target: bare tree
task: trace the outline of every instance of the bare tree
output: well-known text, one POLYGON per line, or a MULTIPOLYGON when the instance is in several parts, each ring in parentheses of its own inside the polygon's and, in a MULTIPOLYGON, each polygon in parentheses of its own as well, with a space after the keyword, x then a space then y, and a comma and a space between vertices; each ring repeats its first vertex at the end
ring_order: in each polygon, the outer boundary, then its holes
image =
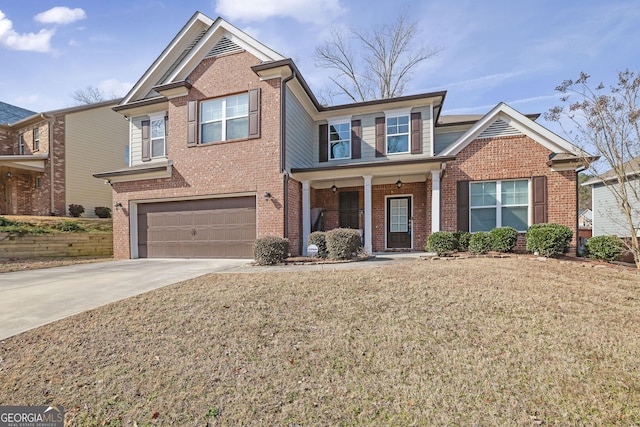
POLYGON ((331 29, 330 38, 317 48, 314 54, 317 66, 334 70, 335 74, 330 77, 336 88, 324 93, 323 97, 332 100, 335 95, 345 95, 354 102, 397 97, 403 94, 415 67, 438 53, 438 49, 421 46, 416 41, 418 33, 417 22, 408 21, 406 10, 392 25, 385 25, 374 28, 369 32, 365 30, 355 28, 343 29, 335 27, 331 29))
POLYGON ((626 246, 633 254, 636 265, 640 269, 640 249, 638 236, 640 217, 640 148, 640 75, 627 70, 618 73, 618 82, 607 90, 602 83, 593 88, 588 84, 590 76, 582 72, 577 80, 567 80, 555 89, 562 94, 561 100, 563 105, 552 108, 545 116, 548 120, 556 121, 562 126, 564 119, 568 119, 571 130, 565 125, 563 129, 576 143, 587 151, 592 147, 600 157, 600 161, 592 164, 590 172, 601 181, 611 192, 622 215, 620 221, 628 231, 629 239, 625 241, 626 246))
POLYGON ((71 94, 72 99, 76 101, 78 105, 86 104, 87 105, 100 102, 107 100, 105 95, 98 87, 88 86, 83 89, 79 89, 75 91, 71 94))

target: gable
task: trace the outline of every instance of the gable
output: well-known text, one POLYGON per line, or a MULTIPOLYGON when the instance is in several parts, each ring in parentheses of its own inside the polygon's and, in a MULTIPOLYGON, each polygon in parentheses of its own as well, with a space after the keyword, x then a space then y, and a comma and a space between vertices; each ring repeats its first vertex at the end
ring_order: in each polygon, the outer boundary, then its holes
POLYGON ((489 138, 505 136, 513 136, 520 135, 523 133, 514 127, 509 123, 502 118, 499 117, 485 129, 481 132, 478 138, 489 138))

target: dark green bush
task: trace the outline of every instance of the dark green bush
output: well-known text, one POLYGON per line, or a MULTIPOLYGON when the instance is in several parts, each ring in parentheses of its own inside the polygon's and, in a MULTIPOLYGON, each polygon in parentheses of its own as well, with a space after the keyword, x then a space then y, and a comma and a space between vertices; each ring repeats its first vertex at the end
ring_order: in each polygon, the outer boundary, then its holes
POLYGON ((326 239, 326 233, 322 231, 316 231, 309 234, 307 242, 309 246, 312 244, 318 246, 318 252, 317 256, 321 258, 327 258, 328 256, 327 246, 326 239))
POLYGON ((359 231, 354 229, 338 228, 326 232, 326 244, 329 258, 334 259, 350 259, 359 252, 362 243, 359 231))
POLYGON ((588 239, 585 248, 588 257, 592 259, 601 260, 610 262, 616 260, 621 255, 625 248, 623 242, 616 236, 596 236, 588 239))
POLYGON ((463 252, 464 252, 468 251, 469 247, 469 243, 471 238, 471 233, 467 231, 458 231, 454 233, 457 243, 457 250, 463 252))
POLYGON ((526 234, 526 250, 533 253, 536 253, 542 256, 554 256, 563 254, 567 252, 573 235, 572 230, 568 227, 562 225, 550 223, 545 223, 541 224, 535 224, 530 227, 526 234))
POLYGON ((54 228, 59 231, 66 232, 79 232, 86 231, 86 227, 79 223, 75 221, 64 220, 66 221, 56 222, 53 227, 54 228))
POLYGON ((492 249, 492 244, 490 234, 487 232, 476 232, 471 236, 469 244, 469 251, 474 254, 485 254, 492 249))
POLYGON ((508 227, 501 227, 492 229, 489 233, 491 240, 491 247, 493 251, 505 253, 507 252, 511 252, 515 246, 517 242, 517 231, 515 228, 507 226, 508 227))
POLYGON ((111 210, 109 207, 95 207, 94 210, 95 215, 99 218, 110 218, 112 217, 111 210))
POLYGON ((458 243, 457 239, 455 237, 454 233, 446 231, 439 231, 433 233, 428 237, 427 244, 425 249, 430 252, 435 252, 440 256, 445 255, 449 255, 457 249, 458 243))
POLYGON ((254 255, 256 262, 260 265, 274 265, 282 261, 287 258, 289 250, 289 243, 288 239, 278 237, 271 236, 257 239, 254 245, 254 255))
POLYGON ((70 204, 68 208, 70 216, 75 217, 80 217, 82 213, 86 212, 85 211, 84 207, 82 205, 74 204, 70 204))
POLYGON ((19 224, 18 222, 11 220, 8 219, 0 216, 0 227, 18 226, 19 224))

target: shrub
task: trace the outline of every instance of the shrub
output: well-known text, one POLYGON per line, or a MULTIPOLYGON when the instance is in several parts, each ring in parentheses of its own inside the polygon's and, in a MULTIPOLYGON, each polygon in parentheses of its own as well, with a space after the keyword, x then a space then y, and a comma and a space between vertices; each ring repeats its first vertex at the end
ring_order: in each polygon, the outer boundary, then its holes
POLYGON ((254 255, 256 262, 260 265, 274 265, 286 259, 289 249, 289 241, 283 238, 272 236, 261 238, 254 243, 254 255))
POLYGON ((542 224, 534 224, 528 230, 526 234, 526 250, 533 253, 537 253, 542 256, 553 256, 560 255, 568 251, 569 245, 573 236, 573 232, 570 228, 558 224, 548 223, 542 224))
POLYGON ((84 206, 75 204, 70 204, 69 207, 69 212, 70 216, 75 217, 80 217, 83 212, 85 212, 84 206))
POLYGON ((66 220, 57 223, 53 226, 56 230, 64 232, 79 232, 86 231, 86 228, 81 224, 75 221, 66 220))
POLYGON ((327 246, 326 239, 326 233, 322 231, 316 231, 309 234, 307 242, 310 246, 312 244, 318 246, 318 257, 323 258, 327 258, 328 256, 327 246))
POLYGON ((0 227, 18 226, 19 224, 18 222, 11 220, 8 219, 0 216, 0 227))
POLYGON ((491 240, 491 247, 493 251, 500 252, 511 252, 515 246, 517 242, 517 230, 512 227, 507 226, 492 229, 489 233, 491 240))
POLYGON ((326 232, 326 244, 329 258, 336 259, 351 259, 360 250, 361 244, 361 237, 359 231, 354 229, 338 228, 326 232))
POLYGON ((428 238, 427 243, 425 250, 436 253, 439 255, 448 255, 455 251, 458 245, 458 242, 454 234, 454 233, 446 231, 440 231, 432 233, 428 238))
POLYGON ((454 233, 457 243, 457 250, 463 252, 464 252, 468 251, 469 247, 469 242, 471 237, 471 233, 467 231, 458 231, 454 233))
POLYGON ((95 207, 94 211, 95 215, 99 218, 111 218, 111 209, 108 207, 95 207))
POLYGON ((484 254, 488 252, 492 249, 492 243, 490 235, 488 232, 475 232, 471 237, 469 243, 469 251, 474 254, 484 254))
POLYGON ((588 239, 585 248, 588 257, 593 259, 607 261, 614 261, 621 255, 624 250, 624 243, 616 236, 596 236, 588 239))

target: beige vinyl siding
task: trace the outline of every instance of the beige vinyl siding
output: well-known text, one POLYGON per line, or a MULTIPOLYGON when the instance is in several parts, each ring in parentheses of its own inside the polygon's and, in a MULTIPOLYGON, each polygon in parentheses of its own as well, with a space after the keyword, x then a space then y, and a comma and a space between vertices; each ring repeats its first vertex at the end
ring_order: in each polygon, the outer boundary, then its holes
POLYGON ((313 160, 310 156, 314 139, 313 132, 314 123, 311 117, 307 113, 299 101, 287 86, 286 103, 286 169, 310 167, 313 165, 313 160))
POLYGON ((134 166, 142 164, 142 121, 149 120, 149 116, 139 116, 131 119, 130 144, 130 165, 134 166))
MULTIPOLYGON (((621 237, 630 237, 630 230, 623 213, 617 204, 614 195, 607 186, 600 184, 593 185, 592 196, 592 213, 593 217, 592 226, 592 230, 593 236, 608 235, 615 235, 621 237)), ((631 197, 630 201, 636 222, 636 227, 640 230, 640 202, 631 197)), ((627 184, 635 187, 636 191, 640 191, 640 179, 636 179, 627 184)), ((618 185, 613 183, 610 185, 618 185)))
POLYGON ((129 122, 123 119, 122 115, 113 112, 110 105, 71 113, 65 115, 65 159, 66 207, 70 204, 79 204, 83 206, 85 211, 82 215, 86 217, 95 217, 94 208, 98 206, 104 206, 112 208, 112 188, 101 180, 93 177, 92 173, 118 169, 126 166, 124 148, 128 141, 129 122))
POLYGON ((472 124, 466 124, 464 125, 448 126, 440 127, 436 127, 434 136, 435 140, 435 150, 434 152, 436 156, 450 145, 459 139, 467 130, 471 128, 472 124))
POLYGON ((314 166, 325 166, 354 163, 380 161, 413 159, 426 157, 430 157, 431 147, 431 127, 430 106, 424 106, 426 107, 414 108, 410 112, 421 112, 422 116, 422 132, 423 150, 422 154, 395 154, 385 157, 375 157, 375 119, 378 117, 385 117, 382 111, 378 113, 363 115, 353 115, 350 120, 361 120, 362 131, 361 152, 361 159, 350 159, 330 160, 325 163, 319 163, 319 125, 328 121, 319 121, 314 123, 313 128, 313 158, 314 166))

